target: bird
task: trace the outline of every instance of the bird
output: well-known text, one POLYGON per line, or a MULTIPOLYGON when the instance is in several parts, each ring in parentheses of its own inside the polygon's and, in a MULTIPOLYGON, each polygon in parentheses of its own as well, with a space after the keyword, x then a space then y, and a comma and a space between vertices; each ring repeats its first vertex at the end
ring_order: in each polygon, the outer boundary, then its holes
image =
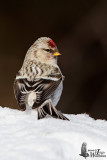
POLYGON ((48 115, 54 118, 65 120, 69 120, 68 118, 64 116, 61 112, 56 109, 56 106, 60 99, 62 93, 63 87, 63 83, 64 77, 57 63, 57 57, 62 54, 60 54, 57 47, 55 43, 51 38, 47 37, 39 37, 28 50, 25 56, 25 58, 23 64, 21 68, 16 75, 14 83, 14 92, 15 96, 19 109, 23 111, 28 110, 36 109, 37 110, 38 120, 44 118, 48 115))

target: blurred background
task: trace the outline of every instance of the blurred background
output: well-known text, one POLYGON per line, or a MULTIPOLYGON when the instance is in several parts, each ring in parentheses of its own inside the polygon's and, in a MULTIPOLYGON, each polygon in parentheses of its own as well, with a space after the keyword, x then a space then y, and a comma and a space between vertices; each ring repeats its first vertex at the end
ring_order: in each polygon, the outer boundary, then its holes
POLYGON ((14 97, 13 88, 14 79, 16 74, 21 67, 24 57, 28 49, 36 39, 42 36, 46 36, 50 37, 54 40, 58 47, 62 55, 59 58, 59 64, 62 71, 66 78, 64 82, 64 89, 63 94, 57 108, 59 108, 62 112, 70 114, 78 114, 86 112, 91 116, 95 118, 107 119, 107 0, 65 0, 59 1, 55 0, 53 1, 47 0, 43 1, 37 0, 25 0, 21 1, 11 0, 4 1, 6 0, 0 2, 0 105, 4 107, 8 107, 18 109, 16 101, 14 97))

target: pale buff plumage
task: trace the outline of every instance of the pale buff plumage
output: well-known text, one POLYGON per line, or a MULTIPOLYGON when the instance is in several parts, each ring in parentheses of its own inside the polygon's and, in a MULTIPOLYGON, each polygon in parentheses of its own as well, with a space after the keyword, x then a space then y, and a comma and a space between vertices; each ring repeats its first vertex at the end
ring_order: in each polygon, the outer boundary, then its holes
POLYGON ((21 71, 20 69, 16 78, 17 78, 17 79, 22 77, 23 78, 27 78, 27 79, 32 81, 35 80, 37 79, 35 78, 44 78, 44 79, 49 77, 50 74, 52 80, 56 80, 58 79, 58 75, 62 74, 61 73, 59 68, 56 64, 55 66, 53 65, 48 64, 39 62, 35 60, 29 60, 31 59, 24 61, 24 63, 21 69, 21 71), (53 77, 52 76, 52 75, 57 75, 53 77))

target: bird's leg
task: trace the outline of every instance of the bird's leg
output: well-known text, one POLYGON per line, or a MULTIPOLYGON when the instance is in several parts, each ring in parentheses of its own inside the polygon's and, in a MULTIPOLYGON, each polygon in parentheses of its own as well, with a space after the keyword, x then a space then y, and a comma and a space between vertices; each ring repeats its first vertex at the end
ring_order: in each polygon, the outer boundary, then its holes
POLYGON ((55 108, 52 104, 51 100, 50 99, 45 101, 41 104, 41 106, 37 108, 38 114, 38 119, 42 119, 43 118, 47 115, 49 115, 55 118, 61 119, 64 120, 70 120, 67 118, 55 108))

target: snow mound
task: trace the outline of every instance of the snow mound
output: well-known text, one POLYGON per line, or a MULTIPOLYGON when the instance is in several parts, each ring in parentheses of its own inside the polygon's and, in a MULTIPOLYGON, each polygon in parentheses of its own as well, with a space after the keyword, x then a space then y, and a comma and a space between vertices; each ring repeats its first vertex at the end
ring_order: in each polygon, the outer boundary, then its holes
MULTIPOLYGON (((37 120, 37 115, 35 109, 30 112, 24 112, 7 108, 1 108, 0 106, 0 160, 85 160, 84 156, 80 156, 82 143, 85 142, 87 143, 87 149, 100 149, 105 152, 106 156, 106 158, 96 157, 95 156, 94 159, 101 160, 106 160, 107 157, 107 121, 101 120, 95 120, 91 118, 87 115, 86 114, 74 115, 66 115, 70 120, 71 121, 67 121, 56 119, 49 117, 41 120, 37 120)), ((91 157, 87 157, 88 160, 93 159, 93 158, 91 157)))

